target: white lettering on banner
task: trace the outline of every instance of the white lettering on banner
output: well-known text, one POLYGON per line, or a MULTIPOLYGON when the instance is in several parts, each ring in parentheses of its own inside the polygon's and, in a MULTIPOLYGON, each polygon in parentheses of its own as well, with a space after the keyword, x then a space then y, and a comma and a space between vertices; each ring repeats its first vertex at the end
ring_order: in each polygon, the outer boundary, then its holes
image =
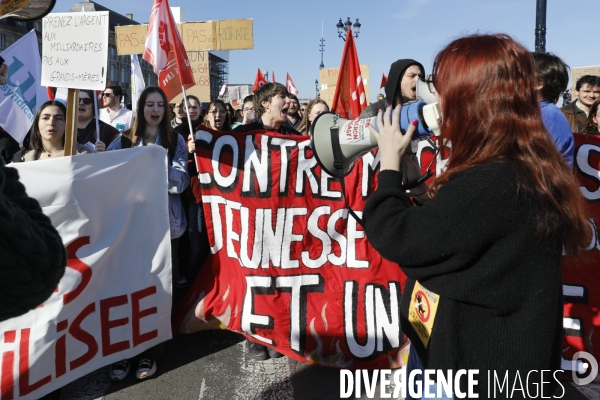
POLYGON ((595 187, 591 190, 584 186, 580 187, 581 192, 586 199, 590 201, 596 201, 600 200, 600 171, 592 166, 590 163, 590 158, 593 153, 598 157, 600 157, 600 147, 589 144, 584 144, 576 148, 575 158, 575 165, 583 176, 594 182, 595 187))
POLYGON ((42 46, 43 52, 41 81, 44 86, 62 87, 95 90, 104 90, 107 83, 108 40, 109 24, 108 11, 100 12, 60 13, 50 14, 42 19, 44 31, 42 46))
MULTIPOLYGON (((346 281, 344 292, 344 323, 346 340, 353 355, 360 358, 370 357, 377 353, 384 353, 401 345, 402 336, 399 326, 399 311, 400 282, 389 281, 389 291, 380 285, 367 284, 364 289, 365 303, 364 307, 366 316, 362 320, 358 320, 355 312, 358 306, 358 285, 352 281, 346 281), (367 323, 367 344, 363 346, 358 344, 358 330, 367 323)), ((310 293, 323 293, 325 289, 324 278, 319 274, 302 274, 275 277, 267 276, 246 275, 246 289, 242 311, 241 322, 242 331, 265 343, 276 346, 272 340, 256 333, 257 329, 270 330, 275 329, 273 316, 263 314, 257 309, 256 298, 262 295, 274 295, 276 291, 290 293, 289 307, 290 315, 289 343, 292 350, 301 355, 305 352, 307 325, 307 309, 310 293)))
MULTIPOLYGON (((225 199, 219 196, 204 196, 202 198, 203 203, 210 206, 213 228, 208 231, 213 233, 211 250, 214 255, 226 244, 227 257, 239 261, 242 267, 257 270, 259 258, 261 269, 268 269, 271 262, 273 268, 297 269, 303 266, 313 269, 321 268, 328 261, 337 266, 345 265, 349 268, 369 268, 369 261, 356 258, 356 243, 366 237, 353 218, 347 222, 346 236, 336 230, 336 225, 339 219, 347 219, 347 209, 340 209, 331 213, 330 206, 316 207, 310 214, 308 208, 278 208, 273 222, 273 210, 269 208, 264 209, 244 207, 241 203, 225 199), (292 258, 292 247, 294 242, 306 242, 308 235, 322 243, 319 254, 313 260, 308 251, 299 252, 299 259, 292 258), (329 216, 327 220, 327 231, 320 230, 317 222, 324 216, 329 216), (332 241, 337 242, 340 248, 340 255, 331 252, 332 241), (294 231, 299 226, 307 226, 307 231, 301 233, 294 231), (252 257, 248 253, 248 248, 252 248, 252 257), (235 243, 239 243, 239 255, 235 243), (223 214, 226 222, 223 227, 223 214), (240 227, 239 233, 235 227, 240 227), (254 238, 252 244, 249 238, 254 238)), ((311 252, 320 247, 316 245, 311 247, 311 252)))

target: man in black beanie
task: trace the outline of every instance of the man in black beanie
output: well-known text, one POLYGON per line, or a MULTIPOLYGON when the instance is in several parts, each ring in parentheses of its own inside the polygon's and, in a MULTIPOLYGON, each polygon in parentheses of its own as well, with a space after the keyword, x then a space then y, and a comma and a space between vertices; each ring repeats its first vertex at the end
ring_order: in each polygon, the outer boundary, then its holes
POLYGON ((416 86, 418 78, 424 78, 425 74, 424 68, 422 64, 412 59, 399 59, 391 65, 385 89, 386 97, 382 100, 373 103, 362 111, 359 118, 368 118, 376 116, 379 109, 385 111, 388 105, 394 107, 399 104, 403 104, 416 99, 416 86))

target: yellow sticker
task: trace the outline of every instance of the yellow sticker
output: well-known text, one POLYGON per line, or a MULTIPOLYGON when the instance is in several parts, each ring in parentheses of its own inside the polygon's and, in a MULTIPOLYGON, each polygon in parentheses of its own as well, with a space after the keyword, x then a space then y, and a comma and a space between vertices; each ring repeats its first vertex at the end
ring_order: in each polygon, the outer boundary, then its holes
POLYGON ((409 321, 425 347, 427 348, 430 338, 436 314, 440 299, 440 296, 426 289, 417 281, 416 281, 412 292, 408 315, 409 321))

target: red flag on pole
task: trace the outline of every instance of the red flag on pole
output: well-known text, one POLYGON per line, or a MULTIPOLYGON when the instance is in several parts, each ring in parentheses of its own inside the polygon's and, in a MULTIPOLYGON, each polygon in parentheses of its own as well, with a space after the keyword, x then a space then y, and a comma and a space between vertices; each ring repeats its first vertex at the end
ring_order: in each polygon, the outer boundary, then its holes
POLYGON ((261 87, 265 84, 268 83, 261 71, 259 68, 256 76, 254 85, 252 90, 253 94, 255 92, 261 87))
POLYGON ((169 101, 175 97, 183 91, 182 86, 186 89, 195 85, 194 78, 186 52, 167 0, 154 0, 147 32, 143 59, 153 65, 154 71, 158 76, 159 86, 166 94, 169 101))
POLYGON ((382 78, 380 86, 380 89, 385 87, 385 86, 387 82, 387 78, 388 80, 387 76, 384 76, 386 75, 382 73, 382 78))
POLYGON ((351 30, 352 29, 348 29, 338 78, 332 104, 331 111, 338 114, 343 118, 348 119, 354 119, 358 118, 361 112, 366 106, 366 95, 360 69, 360 66, 354 41, 351 30))
POLYGON ((298 93, 298 91, 291 78, 289 74, 290 73, 287 73, 286 80, 286 87, 289 93, 292 94, 297 95, 298 93))

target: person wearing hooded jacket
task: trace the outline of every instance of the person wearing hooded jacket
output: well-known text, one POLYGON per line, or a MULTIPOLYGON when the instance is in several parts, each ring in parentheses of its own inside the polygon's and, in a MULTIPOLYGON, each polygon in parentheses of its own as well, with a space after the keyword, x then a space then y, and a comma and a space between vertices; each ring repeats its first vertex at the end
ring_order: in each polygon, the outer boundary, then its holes
POLYGON ((371 104, 362 111, 359 118, 368 118, 377 116, 378 110, 386 111, 388 104, 394 107, 399 104, 403 104, 416 99, 416 89, 417 79, 425 77, 425 71, 422 64, 412 59, 399 59, 391 65, 385 89, 386 97, 383 99, 371 104))

